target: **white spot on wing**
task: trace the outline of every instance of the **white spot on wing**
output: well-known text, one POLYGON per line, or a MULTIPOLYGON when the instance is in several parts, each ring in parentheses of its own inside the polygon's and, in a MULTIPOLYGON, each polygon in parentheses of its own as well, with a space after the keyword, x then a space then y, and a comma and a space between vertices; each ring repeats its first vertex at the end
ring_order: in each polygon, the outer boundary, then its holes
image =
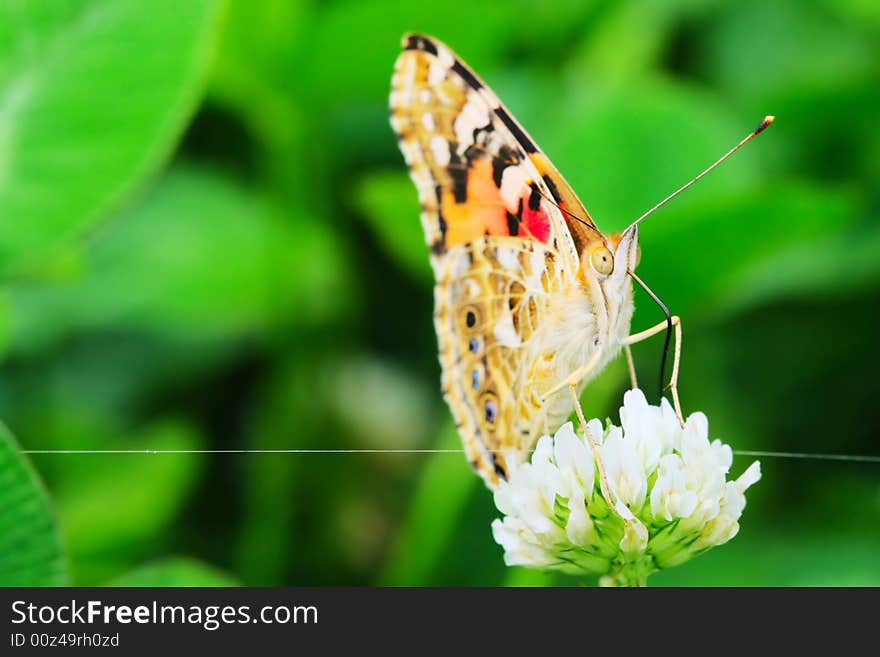
POLYGON ((517 256, 517 252, 515 249, 508 247, 498 247, 496 253, 496 257, 500 265, 507 270, 516 271, 520 270, 520 264, 517 256))
POLYGON ((443 65, 440 61, 434 61, 430 64, 427 79, 428 84, 435 86, 440 84, 446 77, 448 68, 443 65))
POLYGON ((436 127, 433 115, 429 112, 426 112, 422 115, 421 120, 422 124, 427 131, 431 132, 435 131, 436 127))
POLYGON ((489 113, 488 109, 476 93, 468 93, 468 99, 459 115, 455 120, 454 127, 457 140, 459 144, 466 145, 473 143, 473 136, 474 130, 481 128, 489 124, 489 113))
POLYGON ((437 56, 439 61, 445 69, 449 69, 453 67, 455 61, 450 51, 441 46, 437 48, 438 50, 437 56))
POLYGON ((429 142, 429 147, 433 157, 438 166, 444 167, 448 165, 450 161, 450 154, 449 145, 445 138, 439 135, 434 135, 429 142))
POLYGON ((467 278, 464 282, 467 295, 469 299, 473 299, 478 297, 480 293, 480 286, 475 280, 471 278, 467 278))
POLYGON ((423 211, 420 214, 420 220, 426 235, 426 239, 429 244, 431 243, 440 237, 440 232, 437 226, 436 214, 423 211))
POLYGON ((528 176, 524 167, 517 165, 512 165, 507 167, 503 170, 501 184, 500 193, 509 212, 516 212, 518 207, 519 200, 523 193, 528 176))
POLYGON ((502 313, 493 330, 494 337, 497 343, 510 348, 515 348, 521 346, 522 342, 514 327, 511 313, 502 313))
POLYGON ((528 287, 539 288, 540 286, 542 274, 545 268, 545 256, 543 251, 539 250, 535 250, 530 257, 531 260, 530 275, 527 281, 528 287))
POLYGON ((405 86, 411 87, 415 84, 416 62, 415 57, 407 57, 404 61, 404 69, 402 73, 402 85, 405 86))
POLYGON ((392 115, 390 121, 393 129, 398 133, 402 132, 407 123, 403 118, 395 114, 396 115, 392 115))
POLYGON ((419 159, 419 151, 411 142, 404 140, 400 142, 400 147, 405 159, 406 163, 410 166, 419 159))
MULTIPOLYGON (((453 277, 461 277, 469 271, 471 264, 470 259, 467 252, 463 250, 460 250, 452 262, 450 272, 453 277)), ((472 279, 470 282, 473 283, 472 279)))

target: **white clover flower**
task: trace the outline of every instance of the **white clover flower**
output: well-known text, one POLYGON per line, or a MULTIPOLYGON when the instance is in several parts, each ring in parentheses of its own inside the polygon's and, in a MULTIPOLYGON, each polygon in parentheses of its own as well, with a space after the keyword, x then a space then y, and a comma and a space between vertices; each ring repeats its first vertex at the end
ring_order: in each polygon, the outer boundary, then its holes
POLYGON ((508 480, 495 490, 495 504, 505 517, 492 522, 493 537, 504 549, 505 564, 599 576, 604 584, 643 584, 651 572, 676 565, 733 538, 739 529, 738 521, 745 506, 745 490, 761 478, 760 463, 755 460, 737 480, 726 480, 734 456, 730 447, 718 440, 709 441, 707 416, 699 412, 690 415, 682 428, 670 404, 664 398, 659 406, 649 405, 640 390, 627 391, 620 413, 622 428, 593 419, 586 427, 598 447, 611 500, 605 498, 591 449, 583 437, 577 435, 569 421, 552 436, 542 436, 530 460, 512 469, 508 480))

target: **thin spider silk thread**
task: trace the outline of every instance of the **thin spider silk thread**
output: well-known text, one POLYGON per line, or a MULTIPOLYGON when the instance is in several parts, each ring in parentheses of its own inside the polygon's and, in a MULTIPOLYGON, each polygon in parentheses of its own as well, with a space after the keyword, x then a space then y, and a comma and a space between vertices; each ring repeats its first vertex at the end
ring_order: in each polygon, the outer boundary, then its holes
MULTIPOLYGON (((152 455, 197 454, 463 454, 465 450, 459 449, 242 449, 200 450, 196 449, 166 450, 141 449, 137 450, 111 449, 80 449, 46 450, 34 449, 36 450, 19 450, 20 454, 65 455, 109 455, 113 454, 152 455)), ((787 459, 880 463, 880 455, 859 455, 812 453, 781 452, 748 450, 734 450, 733 455, 787 459)))

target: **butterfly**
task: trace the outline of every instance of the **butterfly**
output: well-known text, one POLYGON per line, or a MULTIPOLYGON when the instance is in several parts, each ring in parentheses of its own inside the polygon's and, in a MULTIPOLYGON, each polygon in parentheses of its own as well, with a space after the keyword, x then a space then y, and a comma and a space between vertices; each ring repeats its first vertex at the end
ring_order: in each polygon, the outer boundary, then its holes
POLYGON ((435 324, 442 372, 442 388, 471 464, 491 488, 525 457, 539 436, 552 431, 576 409, 583 420, 577 400, 582 387, 625 348, 634 387, 635 379, 629 345, 676 325, 676 354, 670 386, 677 415, 681 418, 676 385, 681 338, 680 321, 667 313, 667 321, 631 336, 634 270, 638 259, 638 220, 621 233, 606 235, 600 231, 571 187, 492 91, 447 46, 428 36, 407 34, 395 65, 390 98, 391 122, 420 200, 421 218, 435 278, 435 324))

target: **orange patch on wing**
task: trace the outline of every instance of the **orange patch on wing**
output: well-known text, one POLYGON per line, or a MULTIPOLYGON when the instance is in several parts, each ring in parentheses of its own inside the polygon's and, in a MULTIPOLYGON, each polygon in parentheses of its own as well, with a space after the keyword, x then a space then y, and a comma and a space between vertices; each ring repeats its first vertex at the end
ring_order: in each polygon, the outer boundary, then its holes
POLYGON ((506 217, 508 212, 501 195, 492 178, 492 165, 487 159, 480 159, 473 162, 472 167, 468 170, 467 185, 467 195, 465 203, 456 203, 452 191, 445 191, 443 195, 442 214, 447 226, 446 237, 446 245, 451 246, 470 242, 486 234, 493 235, 509 235, 506 217))

